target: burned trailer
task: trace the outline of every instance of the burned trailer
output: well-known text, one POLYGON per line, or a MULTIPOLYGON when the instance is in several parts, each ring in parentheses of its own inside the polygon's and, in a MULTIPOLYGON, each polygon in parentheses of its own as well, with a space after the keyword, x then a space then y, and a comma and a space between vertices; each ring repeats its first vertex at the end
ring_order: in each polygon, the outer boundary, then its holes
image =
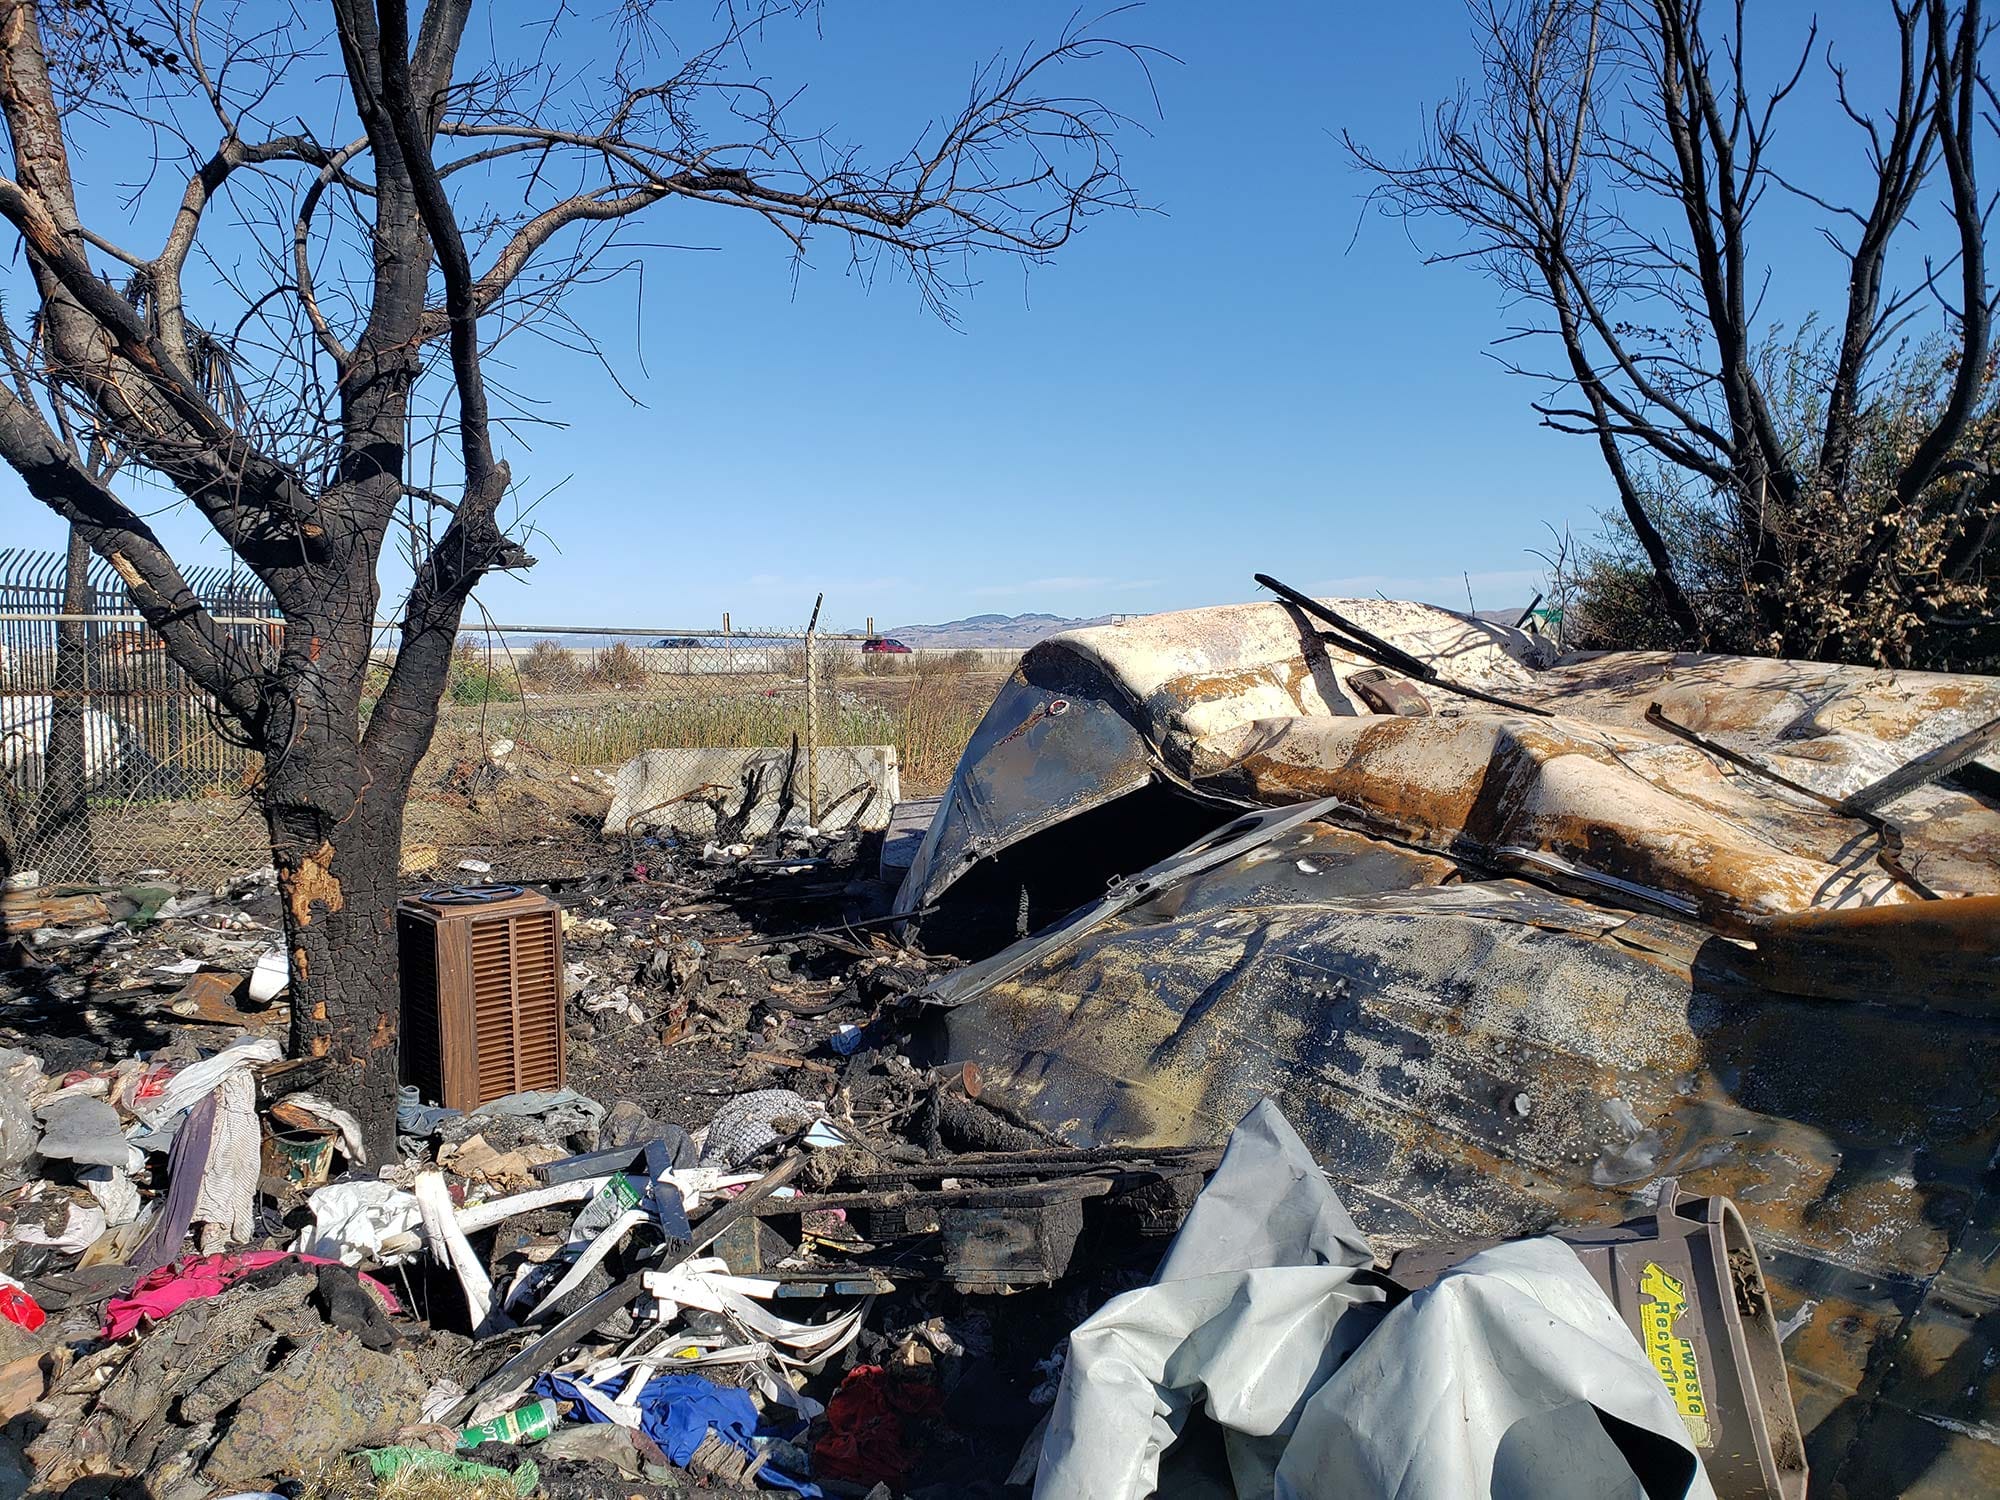
POLYGON ((1664 1184, 1735 1200, 1756 1239, 1774 1300, 1816 1496, 2000 1492, 2000 680, 1796 662, 1624 653, 1540 662, 1540 641, 1419 605, 1329 600, 1342 632, 1296 604, 1232 606, 1077 630, 1031 650, 974 736, 898 899, 925 939, 976 958, 929 989, 939 1056, 978 1063, 988 1099, 1080 1146, 1191 1146, 1218 1141, 1258 1098, 1277 1098, 1374 1243, 1395 1251, 1616 1221, 1648 1212, 1664 1184), (1428 671, 1385 670, 1384 643, 1428 671))

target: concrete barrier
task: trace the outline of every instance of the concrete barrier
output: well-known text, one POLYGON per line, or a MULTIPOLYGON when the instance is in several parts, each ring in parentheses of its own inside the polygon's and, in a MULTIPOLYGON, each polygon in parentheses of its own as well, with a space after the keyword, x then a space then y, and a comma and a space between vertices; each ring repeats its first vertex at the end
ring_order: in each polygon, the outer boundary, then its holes
MULTIPOLYGON (((785 799, 784 777, 790 750, 779 747, 719 748, 647 750, 627 761, 617 773, 604 828, 606 835, 646 829, 670 831, 696 839, 724 835, 755 839, 772 832, 785 799)), ((821 746, 811 764, 822 831, 855 827, 868 832, 885 829, 900 790, 897 754, 894 746, 821 746)), ((803 815, 808 803, 803 764, 793 774, 789 800, 803 815)))

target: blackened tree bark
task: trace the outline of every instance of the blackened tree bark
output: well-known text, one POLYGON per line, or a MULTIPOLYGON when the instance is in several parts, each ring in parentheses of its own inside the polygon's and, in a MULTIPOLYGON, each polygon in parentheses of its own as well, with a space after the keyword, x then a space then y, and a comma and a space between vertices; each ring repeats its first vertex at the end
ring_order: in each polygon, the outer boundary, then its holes
POLYGON ((627 6, 616 35, 554 3, 540 27, 475 27, 480 56, 462 61, 474 0, 330 0, 322 7, 203 8, 168 0, 150 10, 0 0, 0 108, 12 155, 0 198, 36 315, 25 377, 0 390, 0 457, 115 570, 173 657, 262 755, 261 802, 280 879, 293 975, 293 1051, 330 1060, 325 1087, 360 1116, 373 1150, 393 1147, 398 991, 392 924, 404 798, 432 735, 463 607, 482 576, 533 562, 500 518, 512 479, 494 431, 525 412, 493 413, 481 361, 495 340, 528 331, 592 345, 562 305, 567 290, 600 278, 621 227, 639 215, 705 205, 757 214, 800 255, 816 234, 837 234, 858 266, 906 272, 929 304, 947 315, 975 251, 1045 260, 1097 209, 1132 205, 1111 140, 1119 118, 1091 100, 1045 91, 1052 75, 1105 53, 1138 51, 1079 31, 978 73, 966 105, 879 167, 788 120, 782 97, 755 77, 731 77, 767 26, 815 7, 807 0, 726 5, 706 46, 658 35, 655 6, 627 6), (149 524, 71 442, 102 446, 125 471, 168 485, 269 588, 285 620, 275 660, 210 617, 149 524), (156 156, 141 191, 173 194, 170 224, 157 247, 135 252, 85 221, 72 171, 72 142, 84 132, 123 155, 151 136, 156 156), (399 608, 386 684, 363 716, 384 548, 394 538, 410 549, 415 579, 399 608), (551 44, 564 25, 592 26, 593 69, 551 44), (328 55, 345 86, 337 100, 324 87, 328 55))

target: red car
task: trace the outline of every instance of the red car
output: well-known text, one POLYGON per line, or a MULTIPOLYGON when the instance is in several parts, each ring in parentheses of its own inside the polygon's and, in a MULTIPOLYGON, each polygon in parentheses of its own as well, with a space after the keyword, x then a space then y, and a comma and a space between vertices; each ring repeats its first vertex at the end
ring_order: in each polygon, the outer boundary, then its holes
POLYGON ((867 638, 860 648, 863 653, 886 654, 911 654, 911 649, 896 639, 884 637, 867 638))

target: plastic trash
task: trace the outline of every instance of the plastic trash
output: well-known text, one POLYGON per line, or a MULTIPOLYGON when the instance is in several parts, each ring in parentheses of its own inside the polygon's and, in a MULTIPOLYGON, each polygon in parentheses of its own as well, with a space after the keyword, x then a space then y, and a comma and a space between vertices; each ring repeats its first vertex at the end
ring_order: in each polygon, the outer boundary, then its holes
POLYGON ((1117 1296, 1072 1332, 1066 1366, 1042 1444, 1035 1494, 1117 1500, 1186 1492, 1189 1480, 1174 1442, 1197 1407, 1218 1423, 1234 1494, 1389 1497, 1481 1495, 1489 1500, 1593 1500, 1642 1494, 1715 1500, 1687 1427, 1642 1347, 1569 1244, 1545 1236, 1486 1249, 1392 1307, 1370 1247, 1273 1101, 1263 1100, 1240 1122, 1150 1286, 1117 1296), (1449 1411, 1449 1440, 1440 1439, 1438 1412, 1449 1411))
POLYGON ((824 1108, 789 1089, 769 1089, 740 1094, 723 1105, 709 1124, 701 1159, 703 1165, 735 1168, 781 1137, 824 1117, 824 1108))
POLYGON ((248 994, 252 1002, 267 1005, 290 986, 290 965, 286 954, 280 949, 271 949, 259 957, 249 979, 248 994))
POLYGON ((0 1173, 10 1173, 21 1166, 35 1150, 41 1133, 29 1101, 43 1081, 40 1060, 19 1049, 0 1049, 0 1173))
POLYGON ((117 1112, 102 1098, 76 1095, 51 1100, 39 1110, 43 1131, 38 1153, 46 1158, 72 1161, 78 1164, 123 1168, 128 1164, 128 1148, 117 1112))
POLYGON ((307 1200, 314 1220, 293 1245, 296 1251, 337 1260, 352 1267, 366 1260, 390 1266, 410 1259, 423 1244, 420 1208, 415 1195, 386 1181, 365 1179, 319 1187, 307 1200))
POLYGON ((21 1283, 0 1272, 0 1316, 31 1332, 38 1329, 47 1321, 45 1312, 21 1283))

